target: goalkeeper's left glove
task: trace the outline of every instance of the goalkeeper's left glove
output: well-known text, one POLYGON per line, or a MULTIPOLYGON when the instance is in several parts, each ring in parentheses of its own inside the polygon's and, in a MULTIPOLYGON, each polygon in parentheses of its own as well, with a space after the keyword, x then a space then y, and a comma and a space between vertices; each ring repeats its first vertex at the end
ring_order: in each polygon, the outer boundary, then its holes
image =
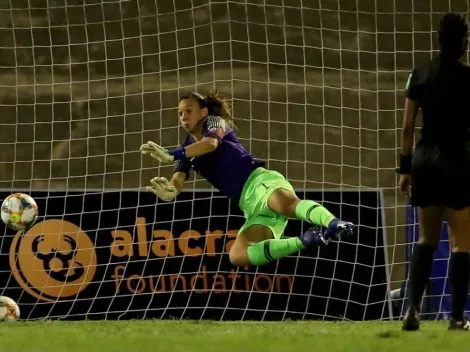
POLYGON ((140 148, 141 152, 145 155, 149 155, 153 158, 164 164, 168 164, 172 163, 176 160, 180 160, 186 158, 185 153, 185 148, 180 148, 169 152, 164 148, 157 144, 151 141, 147 143, 143 144, 140 148))
POLYGON ((157 196, 164 201, 171 201, 177 196, 178 192, 175 186, 171 185, 171 183, 164 177, 155 177, 150 181, 152 186, 146 186, 146 190, 153 193, 157 196))

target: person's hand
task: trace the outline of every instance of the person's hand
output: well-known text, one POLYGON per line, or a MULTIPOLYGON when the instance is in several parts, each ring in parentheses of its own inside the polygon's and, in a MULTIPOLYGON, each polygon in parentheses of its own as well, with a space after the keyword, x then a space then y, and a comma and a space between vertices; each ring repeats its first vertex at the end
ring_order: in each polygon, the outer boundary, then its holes
POLYGON ((140 146, 141 153, 145 155, 149 155, 163 164, 169 164, 174 162, 174 156, 169 154, 169 153, 166 149, 151 141, 148 142, 140 146))
POLYGON ((402 193, 409 198, 411 197, 411 175, 409 174, 401 174, 399 180, 399 188, 402 193))
POLYGON ((164 177, 155 177, 150 181, 151 185, 146 187, 146 190, 153 193, 163 201, 168 201, 172 200, 177 196, 178 192, 175 186, 171 185, 169 181, 164 177))

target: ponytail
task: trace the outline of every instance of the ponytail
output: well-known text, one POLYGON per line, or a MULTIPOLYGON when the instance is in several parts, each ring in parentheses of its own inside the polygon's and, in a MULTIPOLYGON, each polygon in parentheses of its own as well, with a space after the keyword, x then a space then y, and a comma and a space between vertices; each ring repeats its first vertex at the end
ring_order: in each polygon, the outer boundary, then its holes
POLYGON ((220 95, 216 89, 215 91, 211 91, 207 94, 205 99, 206 103, 206 107, 208 108, 208 115, 218 116, 224 119, 229 125, 229 126, 234 127, 233 119, 231 115, 230 109, 227 100, 220 95))
POLYGON ((458 60, 463 55, 467 48, 464 41, 468 35, 468 26, 466 18, 462 15, 453 13, 448 13, 442 17, 439 28, 438 33, 441 57, 444 59, 453 60, 458 60))

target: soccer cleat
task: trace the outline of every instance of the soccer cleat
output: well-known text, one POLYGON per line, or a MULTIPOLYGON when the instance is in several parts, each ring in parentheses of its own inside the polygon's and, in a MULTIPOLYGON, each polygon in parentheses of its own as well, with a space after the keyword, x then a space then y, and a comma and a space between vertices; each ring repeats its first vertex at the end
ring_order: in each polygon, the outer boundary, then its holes
POLYGON ((453 319, 450 319, 449 324, 448 330, 455 330, 470 331, 470 321, 466 319, 465 319, 461 321, 457 321, 453 319))
POLYGON ((340 236, 345 235, 352 235, 353 233, 354 227, 353 223, 349 222, 342 221, 336 218, 335 217, 328 225, 328 226, 323 235, 323 238, 327 244, 330 240, 334 240, 339 238, 340 236))
POLYGON ((318 226, 314 226, 310 228, 300 236, 301 243, 306 247, 319 246, 327 244, 321 232, 321 230, 318 226))
POLYGON ((411 306, 410 306, 407 311, 404 318, 402 328, 403 331, 414 331, 419 330, 419 323, 420 325, 419 317, 419 313, 415 307, 411 306))

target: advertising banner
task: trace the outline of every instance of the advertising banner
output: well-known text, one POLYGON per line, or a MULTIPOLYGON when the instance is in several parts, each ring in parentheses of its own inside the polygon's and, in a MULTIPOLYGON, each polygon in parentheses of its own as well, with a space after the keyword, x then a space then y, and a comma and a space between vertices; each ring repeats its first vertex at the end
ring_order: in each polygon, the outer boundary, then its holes
MULTIPOLYGON (((161 202, 151 193, 134 191, 81 192, 37 191, 29 193, 38 203, 40 219, 24 233, 12 231, 1 224, 0 266, 1 293, 18 301, 23 319, 133 319, 156 318, 236 320, 328 319, 366 320, 388 318, 387 290, 380 196, 379 192, 347 191, 302 191, 298 192, 299 197, 320 201, 338 216, 359 225, 356 235, 320 249, 308 249, 267 265, 258 267, 235 267, 229 262, 228 253, 244 220, 240 209, 216 192, 206 191, 182 192, 175 202, 161 202)), ((292 218, 285 232, 286 237, 298 236, 310 226, 292 218)), ((11 192, 0 192, 2 200, 11 192)))

